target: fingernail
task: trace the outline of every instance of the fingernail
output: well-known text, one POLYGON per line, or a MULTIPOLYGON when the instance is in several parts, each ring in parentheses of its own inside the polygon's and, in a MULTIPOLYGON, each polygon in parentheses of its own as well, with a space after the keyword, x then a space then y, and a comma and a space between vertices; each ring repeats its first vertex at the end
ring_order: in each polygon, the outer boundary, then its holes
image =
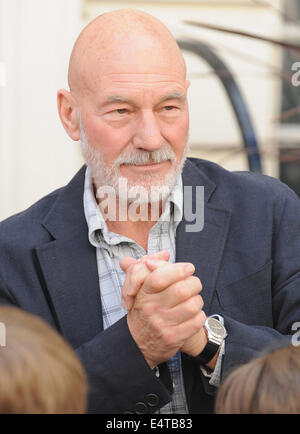
POLYGON ((126 310, 128 310, 127 307, 127 306, 126 302, 122 299, 121 303, 123 308, 126 310))
POLYGON ((186 272, 190 273, 194 273, 195 269, 194 265, 192 264, 187 264, 185 267, 186 272))

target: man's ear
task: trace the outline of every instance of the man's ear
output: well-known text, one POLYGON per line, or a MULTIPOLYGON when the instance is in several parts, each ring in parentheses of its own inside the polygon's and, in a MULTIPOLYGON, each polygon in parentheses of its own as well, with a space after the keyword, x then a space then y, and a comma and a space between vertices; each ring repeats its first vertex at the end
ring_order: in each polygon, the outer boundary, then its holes
POLYGON ((78 112, 79 108, 71 93, 64 89, 60 89, 57 94, 57 102, 59 115, 64 128, 68 135, 75 141, 80 140, 80 130, 78 118, 78 112))

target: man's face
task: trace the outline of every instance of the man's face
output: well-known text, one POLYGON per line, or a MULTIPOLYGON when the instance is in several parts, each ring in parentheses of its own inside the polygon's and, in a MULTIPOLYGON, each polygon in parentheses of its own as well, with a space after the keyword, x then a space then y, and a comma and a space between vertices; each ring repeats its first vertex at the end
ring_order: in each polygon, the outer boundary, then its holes
POLYGON ((185 154, 188 136, 189 122, 188 106, 186 97, 187 83, 181 71, 171 67, 167 67, 163 59, 141 59, 131 55, 127 62, 123 51, 123 62, 108 62, 106 69, 95 80, 94 92, 87 92, 81 106, 82 135, 81 139, 89 149, 83 150, 86 161, 90 167, 97 186, 104 183, 112 184, 121 177, 126 178, 129 186, 141 185, 147 188, 152 185, 174 184, 179 171, 181 170, 185 154), (111 181, 103 173, 104 167, 111 181))

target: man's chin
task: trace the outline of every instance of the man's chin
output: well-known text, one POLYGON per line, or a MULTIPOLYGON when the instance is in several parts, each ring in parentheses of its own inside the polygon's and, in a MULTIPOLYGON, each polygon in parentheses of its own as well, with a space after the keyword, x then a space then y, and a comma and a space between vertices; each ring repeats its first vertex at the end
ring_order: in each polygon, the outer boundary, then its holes
POLYGON ((108 186, 108 190, 113 188, 116 197, 118 197, 120 201, 130 203, 134 202, 137 204, 148 204, 160 202, 164 202, 170 194, 175 184, 177 179, 181 172, 181 166, 177 166, 173 165, 165 174, 153 173, 144 173, 138 176, 125 176, 117 169, 113 167, 108 170, 106 166, 101 168, 99 167, 90 167, 95 185, 102 193, 108 186))
POLYGON ((127 178, 123 178, 119 181, 119 185, 124 186, 124 182, 127 182, 127 189, 122 188, 121 187, 117 193, 118 197, 123 201, 127 201, 129 203, 135 202, 137 204, 148 204, 160 202, 165 200, 169 195, 171 191, 170 186, 168 185, 162 180, 154 182, 149 180, 149 182, 144 180, 139 182, 132 182, 131 180, 127 180, 127 178))

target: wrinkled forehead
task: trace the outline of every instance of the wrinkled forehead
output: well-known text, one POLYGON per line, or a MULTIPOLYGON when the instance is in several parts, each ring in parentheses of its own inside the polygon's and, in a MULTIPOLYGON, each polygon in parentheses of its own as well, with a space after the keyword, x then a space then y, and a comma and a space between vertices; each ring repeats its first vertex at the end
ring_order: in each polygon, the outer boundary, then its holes
POLYGON ((179 62, 178 55, 159 47, 139 47, 134 48, 130 45, 126 45, 113 52, 109 53, 104 60, 102 56, 91 59, 86 79, 92 86, 112 84, 119 84, 120 86, 130 84, 140 86, 144 86, 156 84, 158 85, 167 82, 176 82, 184 84, 186 77, 185 65, 179 62))
POLYGON ((129 74, 109 74, 102 76, 99 80, 95 81, 94 89, 88 88, 83 96, 84 100, 89 101, 100 107, 116 105, 120 103, 128 104, 136 107, 141 106, 146 107, 160 104, 166 101, 175 100, 184 104, 186 100, 186 86, 184 81, 174 74, 129 74))

